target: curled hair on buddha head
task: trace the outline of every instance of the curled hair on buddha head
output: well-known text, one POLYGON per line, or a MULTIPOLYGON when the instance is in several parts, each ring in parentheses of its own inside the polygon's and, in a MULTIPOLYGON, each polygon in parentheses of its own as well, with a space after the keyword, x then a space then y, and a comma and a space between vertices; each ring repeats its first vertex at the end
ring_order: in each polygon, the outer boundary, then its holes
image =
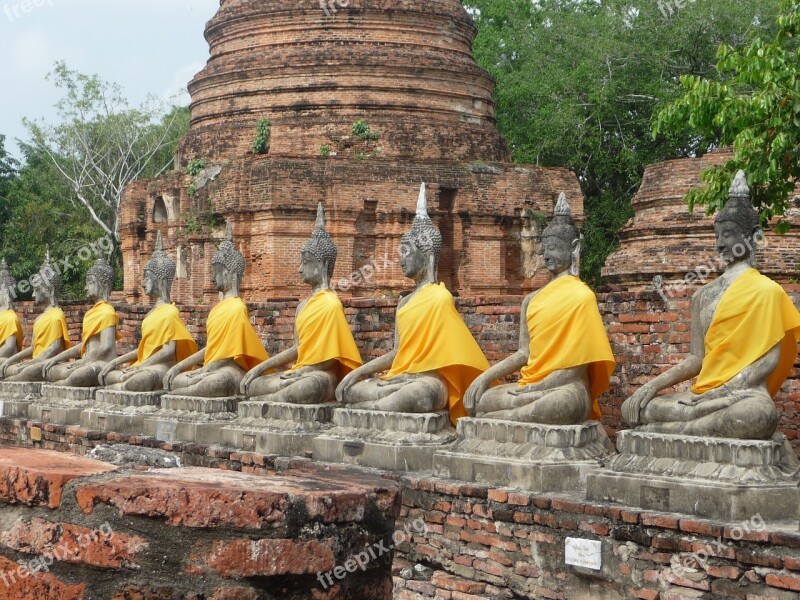
POLYGON ((87 278, 92 276, 110 292, 113 288, 115 277, 114 271, 110 264, 103 258, 98 258, 94 265, 87 271, 86 276, 87 278))
POLYGON ((50 253, 49 244, 46 250, 46 255, 43 263, 39 271, 39 280, 41 287, 51 293, 53 298, 57 298, 63 283, 62 277, 57 267, 52 261, 50 253))
POLYGON ((228 272, 235 274, 240 278, 244 275, 245 269, 245 258, 235 247, 233 243, 233 233, 231 220, 227 220, 226 225, 226 239, 221 243, 217 252, 213 257, 211 263, 214 264, 219 264, 225 267, 228 272))
POLYGON ((7 293, 8 300, 11 301, 16 299, 16 290, 17 282, 10 272, 5 258, 0 259, 0 291, 7 293))
POLYGON ((570 206, 566 196, 563 192, 559 196, 555 209, 553 218, 550 223, 544 230, 542 234, 542 240, 548 237, 556 237, 563 240, 571 247, 575 240, 580 240, 580 233, 574 222, 570 206))
POLYGON ((428 214, 426 184, 422 183, 419 194, 416 215, 411 228, 402 238, 403 243, 413 243, 415 247, 434 257, 434 267, 438 265, 442 244, 442 236, 439 230, 434 225, 428 214))
POLYGON ((149 262, 145 265, 144 270, 152 273, 159 281, 164 282, 167 292, 171 288, 176 272, 176 264, 163 250, 163 242, 160 230, 157 234, 156 245, 155 249, 149 262))
POLYGON ((753 208, 750 191, 744 170, 739 170, 736 175, 729 191, 729 198, 725 205, 715 218, 715 223, 732 222, 738 225, 744 235, 751 237, 760 225, 759 213, 753 208))
POLYGON ((310 238, 302 248, 301 252, 309 253, 322 263, 327 263, 328 277, 332 279, 338 253, 337 248, 332 239, 326 230, 326 219, 323 204, 319 202, 317 210, 317 216, 315 228, 310 238))

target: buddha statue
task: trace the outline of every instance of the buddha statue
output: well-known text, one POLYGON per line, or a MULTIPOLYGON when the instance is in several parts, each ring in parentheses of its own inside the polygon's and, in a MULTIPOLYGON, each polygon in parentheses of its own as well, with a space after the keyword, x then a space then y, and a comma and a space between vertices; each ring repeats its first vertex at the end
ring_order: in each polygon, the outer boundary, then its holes
POLYGON ((424 183, 420 191, 416 216, 409 232, 403 237, 400 250, 401 266, 404 275, 414 280, 415 290, 400 301, 397 309, 393 351, 354 370, 344 378, 336 391, 336 399, 352 408, 390 412, 431 413, 448 409, 452 423, 466 414, 462 401, 463 394, 476 377, 490 366, 456 308, 453 297, 444 285, 436 282, 436 273, 442 242, 441 234, 428 216, 426 190, 424 183), (369 377, 389 370, 380 378, 369 377))
POLYGON ((304 282, 312 287, 312 294, 298 306, 295 318, 294 345, 252 369, 242 380, 241 391, 243 395, 265 401, 299 404, 320 404, 335 400, 335 390, 342 378, 363 364, 361 357, 347 322, 342 303, 330 287, 337 256, 337 249, 326 229, 324 209, 319 203, 316 226, 310 240, 302 247, 299 272, 304 282), (279 374, 262 375, 293 363, 292 369, 279 374))
POLYGON ((205 348, 193 354, 168 370, 163 380, 163 387, 175 394, 192 397, 211 398, 233 397, 237 395, 244 375, 269 357, 251 323, 247 307, 239 296, 240 283, 245 271, 245 258, 235 249, 233 242, 232 226, 229 220, 226 227, 226 238, 212 259, 213 282, 223 298, 211 311, 207 320, 207 344, 205 348), (189 368, 202 366, 202 368, 186 372, 189 368))
POLYGON ((122 356, 109 363, 99 375, 100 383, 109 389, 133 392, 151 392, 163 389, 163 379, 169 369, 198 351, 197 345, 181 319, 179 310, 170 300, 171 290, 176 270, 176 263, 163 251, 162 234, 158 231, 155 251, 144 269, 143 291, 156 303, 142 323, 142 336, 138 349, 122 356), (129 363, 128 368, 119 368, 129 363))
POLYGON ((16 281, 9 271, 5 258, 0 261, 0 366, 11 357, 19 352, 23 344, 23 334, 20 320, 17 314, 13 309, 13 302, 16 298, 16 281))
POLYGON ((62 386, 81 388, 95 387, 99 385, 98 375, 106 365, 116 357, 116 341, 119 337, 117 330, 119 319, 114 307, 108 302, 114 283, 114 271, 108 262, 101 258, 86 272, 86 291, 89 301, 95 304, 84 316, 82 326, 82 340, 80 345, 67 349, 45 362, 42 368, 44 379, 48 382, 62 386))
POLYGON ((566 196, 562 193, 558 200, 553 220, 542 233, 543 262, 553 277, 550 283, 526 297, 522 303, 519 350, 478 377, 467 391, 464 403, 468 413, 483 418, 554 425, 577 425, 589 419, 599 419, 600 413, 597 398, 608 389, 611 375, 616 365, 598 307, 595 295, 578 277, 578 258, 580 254, 580 234, 574 223, 566 196), (493 382, 522 370, 518 383, 492 386, 493 382))
POLYGON ((42 366, 49 360, 72 347, 64 313, 57 302, 62 283, 61 275, 52 262, 48 248, 44 262, 37 276, 31 278, 35 304, 47 306, 44 311, 36 320, 33 329, 33 338, 31 346, 8 359, 0 368, 0 379, 11 382, 43 382, 42 366))
POLYGON ((691 348, 686 358, 642 387, 622 405, 622 415, 626 422, 642 431, 688 435, 756 440, 767 440, 777 431, 778 415, 772 399, 790 373, 798 353, 797 343, 800 338, 800 314, 781 286, 759 273, 754 266, 757 239, 760 234, 759 217, 750 200, 750 193, 744 172, 739 171, 730 189, 728 201, 714 220, 718 251, 726 265, 724 273, 714 281, 701 287, 693 296, 691 304, 691 348), (656 395, 663 390, 698 377, 690 391, 656 395))

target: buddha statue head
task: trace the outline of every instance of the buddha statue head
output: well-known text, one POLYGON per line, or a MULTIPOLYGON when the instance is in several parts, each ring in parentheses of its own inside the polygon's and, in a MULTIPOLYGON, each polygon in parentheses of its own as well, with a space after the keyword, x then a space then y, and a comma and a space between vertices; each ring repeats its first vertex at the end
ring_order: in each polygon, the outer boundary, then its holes
POLYGON ((402 238, 400 251, 402 272, 405 276, 417 280, 425 279, 430 282, 435 282, 438 263, 442 245, 442 237, 440 232, 434 225, 428 214, 426 186, 423 182, 420 190, 416 215, 411 228, 402 238))
POLYGON ((716 216, 714 224, 718 250, 723 260, 730 264, 745 261, 752 265, 755 265, 755 253, 757 241, 761 234, 759 213, 754 209, 751 201, 750 192, 744 171, 740 170, 736 175, 729 192, 729 199, 723 208, 716 216))
POLYGON ((317 219, 313 233, 301 250, 301 263, 299 271, 304 282, 314 287, 328 288, 334 271, 338 252, 332 239, 326 230, 326 220, 323 206, 320 202, 317 209, 317 219))
POLYGON ((62 284, 62 277, 56 266, 52 261, 48 245, 46 253, 45 259, 36 277, 31 278, 31 283, 33 290, 34 301, 38 304, 43 304, 56 305, 58 296, 60 292, 62 284))
POLYGON ((0 310, 6 310, 11 308, 12 303, 16 298, 16 290, 17 282, 10 272, 5 257, 0 262, 0 310))
POLYGON ((542 246, 543 256, 546 268, 554 275, 558 275, 568 270, 571 275, 578 276, 581 242, 580 233, 574 222, 571 210, 565 194, 561 192, 556 205, 553 218, 549 225, 542 232, 542 246))
POLYGON ((176 272, 176 264, 163 250, 163 243, 160 230, 157 234, 156 246, 150 261, 144 266, 144 278, 143 287, 146 294, 152 298, 161 299, 166 302, 170 302, 171 289, 176 272))
POLYGON ((243 255, 237 251, 233 243, 233 234, 231 221, 229 219, 226 224, 226 237, 220 246, 217 252, 212 259, 213 280, 217 290, 224 293, 232 292, 235 296, 239 295, 240 284, 245 271, 245 259, 243 255))
POLYGON ((108 300, 113 289, 115 276, 114 271, 110 264, 104 259, 98 258, 94 265, 86 272, 86 293, 89 300, 93 302, 108 300))

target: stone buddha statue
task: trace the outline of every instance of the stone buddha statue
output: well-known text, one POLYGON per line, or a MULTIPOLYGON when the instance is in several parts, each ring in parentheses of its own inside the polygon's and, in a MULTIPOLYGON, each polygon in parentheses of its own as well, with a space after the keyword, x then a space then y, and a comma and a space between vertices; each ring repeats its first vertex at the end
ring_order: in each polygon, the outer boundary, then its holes
POLYGON ((468 390, 464 402, 466 410, 472 415, 484 418, 555 425, 575 425, 590 419, 599 419, 600 413, 597 398, 608 389, 611 375, 616 365, 594 294, 578 277, 578 259, 580 252, 580 234, 574 223, 566 196, 562 193, 558 200, 553 220, 542 234, 543 261, 554 278, 547 285, 526 297, 522 303, 519 350, 478 377, 468 390), (492 382, 522 370, 518 383, 491 387, 492 382))
POLYGON ((16 298, 16 281, 9 271, 5 258, 0 261, 0 366, 11 357, 19 352, 23 343, 23 334, 20 320, 13 308, 13 302, 16 298))
POLYGON ((337 249, 326 229, 324 209, 319 203, 316 226, 310 239, 301 250, 300 274, 304 282, 312 287, 312 295, 298 305, 295 320, 294 345, 252 369, 242 380, 241 391, 246 397, 267 401, 300 404, 319 404, 333 401, 335 390, 342 378, 363 364, 361 357, 347 322, 342 303, 330 287, 337 256, 337 249), (293 363, 293 368, 280 374, 262 375, 293 363))
POLYGON ((109 363, 99 375, 100 383, 109 389, 133 392, 149 392, 163 389, 163 379, 169 369, 198 351, 197 345, 181 319, 179 310, 170 300, 171 289, 176 271, 176 264, 163 250, 161 233, 158 231, 155 251, 144 269, 143 291, 156 303, 142 323, 142 336, 138 349, 122 356, 109 363), (126 368, 119 368, 126 364, 131 364, 126 368))
POLYGON ((466 414, 462 402, 463 394, 475 378, 489 367, 488 362, 456 309, 453 297, 444 285, 436 282, 436 271, 442 243, 441 235, 428 216, 426 189, 423 183, 420 192, 416 216, 409 232, 403 237, 400 251, 402 273, 416 282, 414 291, 399 302, 396 317, 394 347, 391 352, 356 369, 345 377, 336 391, 337 400, 354 408, 392 412, 429 413, 448 409, 452 423, 466 414), (381 378, 369 377, 386 371, 381 378))
POLYGON ((797 343, 800 338, 800 314, 781 286, 761 274, 754 268, 756 241, 760 233, 759 215, 750 202, 750 193, 744 172, 739 171, 729 192, 729 199, 714 221, 718 249, 726 267, 723 275, 696 291, 691 302, 691 347, 689 355, 681 362, 643 386, 623 404, 622 415, 626 422, 642 431, 742 439, 769 439, 777 429, 778 415, 772 399, 790 373, 798 353, 797 343), (696 377, 691 391, 657 395, 661 391, 696 377))
POLYGON ((116 341, 119 336, 117 330, 119 319, 114 307, 108 302, 114 283, 114 271, 108 262, 99 258, 86 274, 86 291, 89 301, 94 303, 93 307, 84 315, 82 327, 82 340, 80 345, 65 350, 45 362, 42 368, 44 380, 63 386, 76 387, 95 387, 99 385, 98 375, 106 365, 116 357, 116 341))
POLYGON ((64 351, 72 347, 64 313, 58 304, 58 297, 62 283, 62 278, 52 262, 48 248, 44 262, 37 276, 31 278, 35 304, 47 306, 34 323, 32 345, 11 357, 0 368, 0 379, 12 382, 43 382, 42 366, 48 361, 64 351))
POLYGON ((269 358, 251 323, 247 307, 239 296, 240 283, 245 271, 245 258, 234 246, 231 222, 226 225, 226 238, 212 259, 213 281, 223 298, 211 311, 207 320, 207 346, 169 369, 163 379, 163 388, 181 396, 213 398, 237 396, 244 375, 261 363, 269 358), (184 372, 188 369, 201 365, 200 369, 184 372))

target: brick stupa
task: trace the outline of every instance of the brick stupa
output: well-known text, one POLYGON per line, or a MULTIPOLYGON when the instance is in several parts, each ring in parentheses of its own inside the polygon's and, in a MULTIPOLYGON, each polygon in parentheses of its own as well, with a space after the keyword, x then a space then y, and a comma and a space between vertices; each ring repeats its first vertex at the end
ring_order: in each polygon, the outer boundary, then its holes
POLYGON ((560 192, 566 192, 578 221, 583 221, 583 199, 576 176, 569 171, 511 164, 508 148, 496 129, 492 96, 495 82, 476 63, 470 49, 477 30, 459 0, 354 0, 325 12, 317 2, 290 3, 276 0, 222 0, 220 10, 205 28, 211 59, 189 85, 192 116, 190 130, 181 142, 174 171, 157 179, 130 184, 123 199, 121 223, 126 299, 133 304, 142 301, 142 269, 161 230, 167 250, 179 257, 178 279, 172 296, 180 303, 207 303, 217 298, 210 279, 210 260, 223 234, 224 219, 232 219, 237 243, 249 262, 241 293, 251 302, 298 295, 303 289, 297 270, 299 251, 313 228, 317 203, 323 201, 339 254, 334 281, 342 296, 395 295, 409 287, 400 270, 397 250, 401 236, 410 227, 421 181, 427 182, 431 214, 444 236, 439 278, 461 296, 521 294, 548 281, 538 253, 538 235, 560 192), (272 122, 267 153, 253 154, 256 127, 262 117, 272 122), (199 178, 187 175, 187 164, 202 158, 208 166, 199 178), (362 119, 376 136, 353 136, 353 125, 362 119))

